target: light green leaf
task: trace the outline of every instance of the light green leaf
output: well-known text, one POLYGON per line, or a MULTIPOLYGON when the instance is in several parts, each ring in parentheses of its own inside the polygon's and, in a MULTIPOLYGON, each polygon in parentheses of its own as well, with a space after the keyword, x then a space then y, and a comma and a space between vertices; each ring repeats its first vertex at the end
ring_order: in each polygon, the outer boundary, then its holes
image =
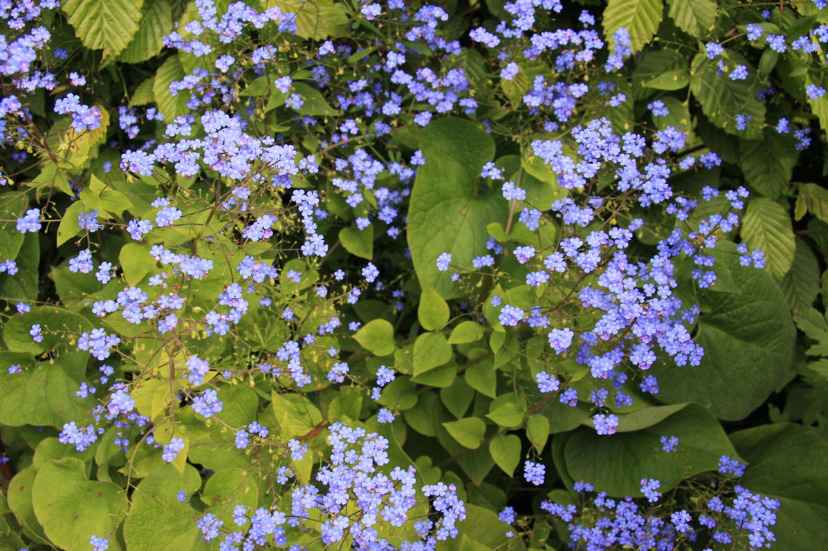
POLYGON ((508 428, 514 428, 518 427, 522 424, 524 417, 524 412, 515 402, 507 402, 497 408, 486 416, 500 426, 508 428))
POLYGON ((387 321, 382 319, 378 319, 370 322, 360 328, 354 336, 355 340, 364 348, 377 356, 386 356, 392 354, 395 348, 394 333, 393 326, 387 321))
POLYGON ((448 344, 445 336, 438 333, 423 333, 417 337, 413 349, 413 362, 414 374, 418 375, 442 365, 448 362, 452 357, 452 347, 448 344))
POLYGON ((474 389, 486 396, 494 398, 496 395, 496 389, 497 385, 495 372, 493 368, 493 360, 486 359, 469 367, 465 372, 465 381, 474 389))
POLYGON ((253 476, 249 472, 236 468, 228 468, 217 471, 209 478, 201 495, 201 500, 210 507, 210 512, 222 520, 227 525, 233 524, 233 509, 235 505, 240 504, 251 510, 255 510, 258 506, 259 496, 259 489, 253 476))
POLYGON ((163 47, 163 38, 172 32, 174 27, 173 23, 171 6, 168 0, 148 0, 144 7, 143 14, 138 31, 133 38, 119 56, 119 61, 130 63, 137 63, 150 59, 159 53, 163 47))
MULTIPOLYGON (((47 463, 38 470, 33 486, 32 499, 35 513, 47 536, 59 547, 68 551, 88 551, 91 535, 107 535, 113 533, 126 514, 126 495, 123 489, 113 483, 91 481, 86 478, 84 462, 74 458, 64 458, 47 463)), ((116 550, 120 547, 114 539, 110 541, 110 549, 116 550)))
POLYGON ((432 288, 427 285, 423 287, 418 308, 418 318, 422 326, 429 331, 439 331, 448 323, 450 314, 447 302, 432 288))
POLYGON ((158 69, 154 78, 152 86, 153 96, 159 110, 164 115, 164 121, 169 124, 178 116, 188 113, 189 109, 186 104, 189 98, 189 94, 184 91, 178 92, 174 97, 170 91, 170 83, 181 80, 186 76, 178 57, 174 55, 168 58, 158 69))
POLYGON ((128 285, 135 286, 139 284, 151 271, 154 266, 153 260, 149 253, 149 249, 147 245, 139 243, 127 243, 121 249, 119 253, 119 260, 124 277, 128 285))
POLYGON ((355 228, 342 228, 339 233, 339 240, 346 251, 358 257, 371 260, 373 256, 374 224, 372 224, 362 230, 355 228))
POLYGON ((457 442, 466 448, 471 449, 475 449, 480 446, 485 435, 486 429, 486 424, 482 419, 475 417, 471 417, 451 422, 445 422, 441 424, 457 442))
POLYGON ((605 37, 610 41, 617 30, 621 28, 626 28, 630 36, 632 48, 634 52, 640 51, 644 45, 650 41, 657 31, 663 16, 663 0, 609 0, 603 14, 603 24, 605 37))
POLYGON ((55 362, 32 362, 30 355, 23 353, 0 352, 0 364, 6 368, 0 370, 0 423, 9 426, 33 425, 61 427, 65 422, 82 420, 91 406, 91 399, 81 399, 74 394, 86 377, 86 367, 89 357, 86 352, 75 351, 62 353, 55 362), (7 367, 15 364, 21 365, 21 373, 9 374, 7 367))
POLYGON ((669 5, 668 14, 675 22, 678 27, 689 34, 701 40, 705 39, 713 29, 717 16, 717 4, 712 0, 667 0, 669 5))
POLYGON ((499 435, 492 440, 489 445, 489 451, 494 461, 507 475, 512 476, 520 461, 521 451, 521 445, 520 438, 512 434, 507 435, 499 435))
POLYGON ((766 259, 766 269, 779 281, 790 269, 794 261, 795 249, 795 239, 790 216, 785 208, 769 199, 757 198, 750 201, 742 223, 741 234, 743 241, 751 248, 758 248, 764 252, 766 259))
POLYGON ((182 474, 171 465, 164 465, 141 481, 132 496, 132 503, 127 517, 124 523, 124 539, 130 551, 178 551, 184 549, 196 551, 206 551, 214 547, 202 540, 201 533, 195 522, 202 514, 192 508, 188 501, 180 502, 176 497, 180 490, 190 497, 201 485, 201 478, 194 467, 187 465, 182 474))
POLYGON ((348 27, 348 18, 343 6, 330 0, 317 0, 313 2, 308 2, 301 0, 268 0, 267 7, 278 6, 285 12, 297 14, 297 35, 305 39, 322 40, 341 33, 347 33, 348 27))
POLYGON ((799 152, 795 149, 794 141, 790 136, 773 132, 765 132, 763 141, 740 141, 740 166, 748 183, 765 197, 775 200, 785 193, 789 186, 794 168, 798 162, 799 152))
POLYGON ((479 340, 483 337, 484 331, 482 326, 475 322, 467 321, 461 323, 454 328, 448 340, 449 344, 464 344, 474 342, 479 340))
POLYGON ((445 118, 434 121, 422 131, 420 143, 426 162, 418 171, 410 201, 407 236, 414 266, 421 284, 431 286, 446 299, 459 296, 460 290, 450 279, 450 273, 438 271, 435 263, 440 254, 447 252, 452 255, 454 265, 469 266, 473 258, 484 253, 487 236, 486 225, 498 221, 505 224, 508 216, 508 203, 500 195, 487 188, 488 184, 481 181, 480 172, 485 163, 493 159, 495 148, 493 139, 472 122, 459 119, 445 118))
POLYGON ((59 246, 74 238, 81 230, 79 225, 78 216, 82 214, 88 213, 91 209, 80 201, 76 201, 65 210, 57 231, 57 237, 56 244, 59 246))
POLYGON ((534 447, 537 453, 541 453, 547 441, 550 431, 549 421, 545 416, 539 415, 532 415, 527 419, 526 432, 528 438, 530 442, 534 447))
POLYGON ((9 483, 7 494, 9 507, 14 513, 17 519, 24 528, 24 532, 30 537, 48 545, 48 539, 35 514, 32 501, 32 494, 34 483, 37 473, 35 469, 30 467, 22 470, 15 475, 9 483))
POLYGON ((75 28, 75 34, 83 43, 86 47, 95 50, 104 50, 104 59, 114 59, 127 45, 138 31, 141 18, 141 10, 144 0, 64 0, 61 4, 70 24, 75 28))

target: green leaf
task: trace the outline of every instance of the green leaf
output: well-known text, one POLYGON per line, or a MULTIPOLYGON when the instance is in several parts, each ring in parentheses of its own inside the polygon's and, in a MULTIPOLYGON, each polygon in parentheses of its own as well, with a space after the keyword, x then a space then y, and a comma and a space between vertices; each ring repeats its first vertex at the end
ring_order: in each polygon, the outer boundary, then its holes
POLYGON ((15 316, 6 323, 3 330, 3 338, 9 350, 13 352, 25 352, 36 355, 68 341, 67 337, 63 332, 78 334, 85 331, 90 331, 94 328, 86 318, 64 309, 43 306, 45 307, 32 308, 30 312, 21 316, 15 316), (33 324, 40 324, 44 339, 39 343, 34 341, 29 332, 33 324), (50 334, 46 331, 56 331, 61 333, 50 334))
POLYGON ((808 551, 821 548, 828 539, 828 444, 819 431, 796 424, 777 424, 756 427, 733 433, 731 438, 740 455, 748 462, 748 468, 740 484, 751 490, 779 500, 782 506, 776 511, 777 521, 773 529, 777 541, 773 546, 792 551, 808 551))
POLYGON ((486 396, 493 398, 496 396, 496 386, 497 388, 496 375, 493 366, 493 360, 486 359, 469 367, 465 372, 465 381, 474 389, 486 396))
POLYGON ((713 29, 717 16, 717 4, 712 0, 667 0, 669 5, 668 14, 675 22, 678 27, 694 37, 702 40, 706 38, 713 29))
POLYGON ((91 209, 79 201, 71 204, 64 213, 57 230, 56 246, 62 245, 76 236, 81 230, 79 225, 78 216, 82 214, 89 213, 91 209))
POLYGON ((240 504, 253 511, 258 507, 259 495, 259 489, 253 476, 244 470, 236 468, 227 468, 216 472, 209 478, 201 495, 201 500, 210 507, 210 512, 218 517, 227 525, 233 524, 233 509, 236 504, 240 504))
POLYGON ((750 201, 742 222, 741 235, 744 242, 751 248, 758 248, 764 252, 766 259, 766 269, 779 281, 790 269, 794 261, 795 249, 795 239, 790 216, 785 208, 769 199, 757 198, 750 201))
POLYGON ((650 372, 658 378, 661 390, 657 398, 667 403, 696 402, 708 408, 719 418, 729 420, 743 419, 763 403, 768 396, 790 377, 796 333, 785 297, 767 271, 740 265, 733 245, 720 241, 714 256, 717 264, 726 266, 731 273, 736 287, 742 292, 717 292, 714 287, 710 290, 699 290, 692 300, 703 307, 696 328, 696 343, 704 348, 705 354, 699 367, 655 364, 650 372))
POLYGON ((780 282, 780 286, 792 310, 798 310, 809 307, 814 303, 819 292, 820 284, 820 274, 818 261, 807 242, 797 236, 794 260, 792 267, 780 282))
POLYGON ((339 114, 338 110, 332 107, 318 89, 302 82, 294 82, 292 86, 293 90, 301 95, 304 100, 303 106, 299 110, 300 114, 312 116, 335 116, 339 114))
POLYGON ((447 302, 432 288, 427 285, 423 287, 418 308, 418 318, 422 326, 429 331, 439 331, 448 323, 450 314, 447 302))
POLYGON ((374 226, 373 224, 362 230, 355 228, 342 228, 339 233, 339 240, 346 251, 358 257, 371 260, 373 256, 374 226))
POLYGON ((182 549, 205 551, 212 549, 211 545, 203 540, 195 521, 203 515, 192 508, 188 501, 179 502, 176 495, 182 490, 188 497, 201 487, 201 478, 194 467, 187 465, 182 474, 171 465, 164 465, 141 481, 132 496, 132 503, 123 528, 125 542, 129 551, 178 551, 182 549))
POLYGON ((153 76, 142 81, 135 89, 130 100, 129 107, 132 107, 145 105, 156 102, 153 89, 155 76, 153 76))
POLYGON ((462 418, 474 398, 475 391, 461 378, 457 378, 450 387, 440 389, 440 396, 441 400, 448 410, 457 418, 462 418))
POLYGON ((174 27, 171 7, 168 0, 149 0, 144 9, 144 13, 137 32, 129 43, 119 56, 119 61, 130 63, 137 63, 148 60, 158 54, 163 48, 163 38, 172 32, 174 27))
POLYGON ((749 77, 745 80, 734 81, 726 74, 718 75, 718 61, 708 59, 702 52, 696 55, 691 64, 691 91, 701 105, 703 112, 712 123, 728 133, 755 140, 762 138, 766 111, 764 102, 758 99, 756 95, 762 85, 749 62, 737 53, 727 50, 724 56, 733 65, 741 64, 748 67, 749 77), (737 130, 735 114, 744 114, 752 117, 744 131, 737 130))
POLYGON ((507 435, 499 435, 492 440, 489 445, 489 451, 494 461, 507 475, 512 476, 520 461, 521 451, 521 445, 520 438, 512 434, 507 435))
POLYGON ((141 10, 144 0, 65 0, 61 4, 70 24, 75 28, 75 34, 87 48, 95 50, 104 50, 104 60, 113 59, 125 48, 138 31, 141 18, 141 10))
POLYGON ((355 340, 364 348, 377 356, 386 356, 392 354, 395 349, 394 331, 393 326, 387 321, 382 319, 378 319, 370 322, 360 328, 354 336, 355 340))
POLYGON ((414 374, 418 375, 442 365, 448 362, 452 357, 452 347, 448 344, 445 336, 438 333, 423 333, 417 337, 413 349, 413 362, 414 374))
POLYGON ((86 367, 89 357, 88 353, 75 351, 61 354, 55 362, 32 362, 30 355, 23 353, 0 352, 0 364, 6 368, 0 370, 0 423, 9 426, 33 425, 61 427, 65 422, 81 420, 91 407, 92 399, 80 399, 74 394, 81 383, 86 381, 86 367), (22 367, 21 373, 9 374, 7 367, 16 364, 22 367))
POLYGON ((444 118, 429 124, 421 133, 421 146, 426 162, 418 171, 410 201, 407 234, 413 262, 420 284, 431 286, 446 299, 461 295, 459 287, 451 281, 449 272, 438 271, 435 263, 438 256, 444 252, 452 254, 454 265, 469 266, 473 258, 484 253, 487 236, 486 225, 497 220, 505 225, 508 215, 508 203, 499 194, 485 188, 488 184, 481 182, 480 173, 484 163, 492 160, 495 151, 494 140, 474 123, 462 119, 444 118))
POLYGON ((610 41, 617 30, 625 27, 629 33, 633 52, 637 52, 653 38, 661 22, 663 15, 663 0, 609 0, 603 14, 603 24, 605 37, 610 41))
POLYGON ((526 432, 528 438, 530 442, 534 447, 537 453, 541 453, 548 439, 550 432, 549 420, 545 416, 539 415, 532 415, 527 419, 526 432))
POLYGON ((740 142, 740 166, 748 183, 765 197, 775 200, 785 193, 791 180, 793 170, 798 161, 799 153, 795 148, 792 137, 774 132, 765 132, 764 141, 752 141, 744 140, 740 142))
POLYGON ((127 243, 121 249, 119 253, 119 260, 124 278, 129 286, 137 286, 151 271, 154 266, 154 262, 149 254, 149 249, 148 245, 137 243, 127 243))
MULTIPOLYGON (((802 185, 799 189, 799 196, 797 200, 797 210, 800 210, 800 200, 805 210, 824 222, 828 222, 828 190, 816 184, 808 183, 802 185)), ((797 220, 801 219, 805 212, 796 216, 797 220)))
POLYGON ((475 322, 467 321, 461 323, 454 328, 448 340, 449 344, 465 344, 475 342, 479 340, 483 337, 484 331, 483 327, 475 322))
POLYGON ((488 550, 507 551, 522 551, 526 549, 523 538, 517 537, 509 538, 505 535, 509 528, 498 519, 497 514, 490 509, 466 502, 466 519, 457 524, 459 533, 464 535, 468 551, 488 550))
POLYGON ((287 439, 303 436, 312 432, 323 419, 321 412, 309 399, 299 394, 291 393, 277 393, 273 391, 270 396, 275 417, 279 422, 282 436, 287 439))
POLYGON ((188 113, 189 109, 186 104, 190 96, 185 92, 180 92, 174 96, 170 93, 170 84, 173 82, 183 80, 185 73, 178 56, 170 56, 158 69, 154 78, 152 86, 153 96, 160 112, 163 114, 165 122, 170 123, 178 116, 188 113))
POLYGON ((619 424, 615 432, 632 432, 644 429, 652 426, 662 421, 678 411, 684 408, 687 404, 677 404, 666 406, 645 407, 624 415, 619 415, 619 424))
POLYGON ((284 12, 297 14, 297 35, 305 39, 322 40, 341 33, 347 33, 348 27, 348 17, 342 5, 335 3, 331 0, 316 0, 312 2, 307 2, 303 0, 271 0, 268 5, 280 7, 284 12))
POLYGON ((598 435, 593 429, 582 429, 565 441, 562 458, 566 465, 556 465, 560 470, 562 466, 574 481, 584 480, 616 497, 628 496, 641 497, 640 480, 644 478, 654 478, 660 481, 662 492, 671 489, 683 479, 705 471, 715 470, 722 455, 735 456, 735 451, 722 428, 711 413, 699 405, 690 404, 658 423, 640 431, 616 434, 610 437, 598 435), (661 451, 660 438, 665 435, 677 436, 679 440, 678 451, 670 453, 661 451), (614 468, 606 468, 606 458, 612 458, 614 468))
MULTIPOLYGON (((113 533, 126 514, 126 492, 114 483, 90 481, 86 478, 84 462, 74 458, 65 458, 49 462, 38 470, 33 486, 32 499, 35 513, 49 539, 62 549, 69 551, 88 551, 91 535, 104 536, 113 533)), ((117 541, 113 539, 110 543, 110 549, 119 549, 117 541)))
POLYGON ((34 483, 37 473, 34 468, 27 468, 17 473, 9 483, 7 493, 9 507, 14 513, 17 519, 24 528, 28 536, 45 544, 49 543, 44 531, 36 517, 32 502, 32 492, 34 483))
POLYGON ((471 449, 475 449, 480 446, 485 436, 486 428, 486 424, 482 419, 475 417, 471 417, 451 422, 445 422, 441 424, 457 442, 466 448, 471 449))
POLYGON ((633 82, 636 89, 642 87, 669 91, 682 89, 689 85, 690 81, 689 63, 679 52, 671 50, 654 50, 645 53, 643 58, 636 66, 633 76, 633 82))
POLYGON ((515 402, 507 402, 497 408, 486 416, 500 426, 508 428, 514 428, 518 427, 522 424, 524 417, 524 412, 515 402))

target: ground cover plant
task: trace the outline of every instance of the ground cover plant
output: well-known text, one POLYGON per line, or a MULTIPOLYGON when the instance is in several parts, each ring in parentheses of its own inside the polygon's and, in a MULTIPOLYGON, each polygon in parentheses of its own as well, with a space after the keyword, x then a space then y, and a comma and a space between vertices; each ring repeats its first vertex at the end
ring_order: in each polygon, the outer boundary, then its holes
POLYGON ((400 550, 814 550, 828 542, 828 327, 824 306, 827 244, 828 2, 704 0, 442 0, 431 3, 397 0, 0 0, 0 291, 2 330, 0 353, 0 550, 357 549, 400 550))

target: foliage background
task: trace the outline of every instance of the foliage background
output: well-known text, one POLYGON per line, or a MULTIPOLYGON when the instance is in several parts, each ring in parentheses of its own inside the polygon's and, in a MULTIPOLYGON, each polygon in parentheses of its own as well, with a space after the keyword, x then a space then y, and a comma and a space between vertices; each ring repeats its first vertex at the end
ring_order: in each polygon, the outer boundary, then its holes
MULTIPOLYGON (((738 2, 730 0, 623 0, 570 2, 559 13, 539 8, 532 32, 575 27, 584 8, 598 18, 595 27, 612 48, 617 29, 629 30, 631 54, 622 71, 605 71, 602 60, 555 69, 552 55, 523 59, 516 39, 506 60, 469 34, 509 18, 504 1, 435 1, 449 17, 434 21, 435 36, 460 45, 441 52, 435 39, 405 37, 415 20, 366 17, 360 3, 328 0, 248 2, 253 8, 297 13, 295 35, 273 23, 203 38, 214 50, 200 57, 191 53, 198 3, 166 0, 68 0, 37 15, 52 37, 26 72, 54 70, 58 83, 24 90, 7 58, 2 80, 6 95, 17 94, 28 111, 4 128, 1 258, 19 267, 15 275, 0 275, 4 346, 0 376, 0 417, 4 454, 0 549, 88 549, 91 534, 109 538, 110 549, 210 549, 195 521, 208 511, 231 525, 232 505, 285 507, 292 487, 275 481, 278 467, 288 467, 298 483, 308 483, 329 455, 326 426, 336 421, 362 425, 389 438, 392 465, 416 465, 420 484, 451 483, 467 507, 458 537, 438 545, 454 549, 564 549, 568 528, 540 509, 542 499, 576 503, 575 481, 585 480, 612 496, 642 498, 641 478, 659 478, 663 491, 708 483, 724 454, 749 464, 741 485, 781 501, 776 529, 779 550, 818 549, 828 538, 828 323, 825 312, 828 193, 825 189, 828 96, 808 93, 808 85, 826 85, 825 44, 816 30, 828 23, 828 11, 815 2, 738 2), (532 148, 533 139, 562 139, 575 156, 570 128, 605 115, 616 132, 651 134, 673 125, 689 137, 674 159, 713 151, 723 161, 709 170, 688 170, 669 179, 677 194, 698 194, 705 185, 724 191, 745 185, 751 193, 741 225, 721 238, 765 251, 763 271, 744 268, 726 244, 716 253, 718 280, 711 290, 693 283, 689 261, 676 268, 683 278, 677 296, 702 308, 689 330, 707 353, 700 366, 653 365, 661 390, 653 397, 628 384, 634 405, 599 407, 583 398, 602 384, 573 355, 553 355, 544 332, 504 324, 490 299, 497 295, 526 310, 584 282, 575 270, 539 290, 523 283, 529 270, 509 251, 528 244, 552 252, 569 230, 547 211, 569 192, 532 148), (121 164, 122 153, 174 140, 165 123, 215 108, 240 115, 252 137, 274 136, 319 170, 274 168, 243 149, 223 152, 222 163, 242 156, 252 172, 236 178, 205 162, 188 175, 161 163, 148 172, 121 164), (410 69, 429 67, 441 77, 462 68, 469 87, 456 86, 457 97, 474 98, 477 109, 454 105, 423 127, 414 117, 436 110, 428 98, 415 98, 378 70, 398 41, 404 42, 410 69), (126 286, 141 287, 157 302, 165 292, 148 282, 162 274, 187 302, 173 331, 162 331, 163 314, 138 324, 92 312, 96 301, 114 301, 126 286), (609 81, 628 99, 613 109, 595 86, 556 130, 543 127, 551 107, 539 114, 523 101, 541 74, 565 83, 609 81), (204 314, 237 303, 217 297, 239 279, 238 264, 249 254, 263 275, 241 321, 222 337, 204 314), (363 77, 401 95, 398 114, 384 118, 342 107, 350 84, 363 77), (463 270, 486 251, 490 237, 508 250, 490 270, 454 281, 434 263, 446 251, 463 270), (78 343, 78 337, 98 326, 121 339, 107 372, 78 343), (99 126, 79 132, 69 114, 55 113, 55 101, 69 91, 99 111, 99 126), (126 224, 133 219, 158 220, 157 196, 182 210, 174 226, 131 239, 126 224), (208 276, 184 276, 150 251, 153 246, 214 262, 208 276), (112 266, 115 277, 105 285, 69 266, 86 247, 112 266), (508 200, 479 173, 490 160, 527 191, 528 198, 508 200), (575 408, 538 389, 537 372, 545 370, 582 394, 575 408), (80 451, 64 443, 68 423, 102 428, 98 438, 80 451), (300 369, 313 379, 307 386, 288 376, 287 341, 304 342, 300 369), (210 419, 193 410, 194 398, 214 387, 225 409, 210 419), (533 233, 514 219, 522 208, 544 210, 543 227, 533 233), (211 362, 207 380, 196 384, 184 367, 192 354, 211 362), (237 432, 255 421, 271 432, 239 450, 237 432), (614 436, 596 435, 594 416, 598 411, 620 419, 614 436), (523 477, 526 459, 546 465, 546 479, 539 488, 523 477), (392 366, 398 375, 372 400, 379 367, 392 366), (270 237, 245 233, 266 212, 274 215, 270 237), (336 178, 358 182, 363 201, 351 205, 336 178), (81 228, 78 215, 99 214, 106 235, 81 228), (268 43, 278 50, 271 63, 254 63, 250 53, 268 43), (357 160, 336 164, 363 149, 382 162, 379 171, 357 160), (21 232, 18 220, 34 207, 41 231, 21 232), (311 207, 291 195, 290 189, 317 190, 321 202, 311 207), (169 465, 161 456, 172 438, 182 438, 183 448, 169 465), (349 369, 345 383, 328 380, 333 363, 343 361, 349 369), (506 505, 516 508, 520 520, 511 528, 496 516, 506 505), (328 39, 348 49, 324 59, 316 51, 328 39), (679 453, 659 452, 661 436, 678 436, 679 453), (125 389, 133 401, 131 412, 112 405, 114 395, 125 389), (301 248, 320 235, 329 246, 314 256, 301 248), (241 181, 251 194, 249 212, 232 190, 241 181), (310 448, 304 459, 291 459, 290 440, 310 448), (229 72, 214 70, 220 55, 234 55, 229 72), (707 56, 709 41, 726 46, 716 61, 707 56), (519 71, 509 80, 500 72, 514 57, 519 71), (670 115, 656 116, 648 105, 660 99, 670 115), (784 36, 786 51, 768 45, 770 35, 784 36), (750 23, 761 26, 761 39, 745 37, 750 23), (197 84, 185 84, 199 70, 213 73, 197 84), (735 80, 727 74, 743 64, 749 76, 735 80), (293 78, 288 92, 273 82, 284 75, 293 78), (42 325, 44 339, 32 340, 31 325, 42 325), (69 82, 72 70, 87 77, 83 85, 69 82), (333 82, 321 86, 320 65, 333 82), (141 118, 133 133, 127 114, 141 118), (752 117, 740 130, 737 115, 752 117)), ((635 254, 651 255, 659 239, 727 206, 724 197, 702 205, 682 227, 664 209, 627 203, 602 220, 643 218, 647 226, 635 235, 635 254)), ((598 318, 571 300, 554 322, 585 331, 598 318)), ((297 543, 323 546, 311 528, 297 543)), ((604 192, 613 178, 604 176, 593 189, 604 192)), ((226 13, 231 3, 219 0, 218 14, 226 13)))

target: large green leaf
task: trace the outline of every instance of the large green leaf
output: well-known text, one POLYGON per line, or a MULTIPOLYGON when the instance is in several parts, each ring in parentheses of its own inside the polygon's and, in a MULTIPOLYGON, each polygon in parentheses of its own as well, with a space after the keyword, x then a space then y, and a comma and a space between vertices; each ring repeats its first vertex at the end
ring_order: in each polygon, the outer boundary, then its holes
POLYGON ((757 198, 749 202, 742 224, 741 235, 743 240, 750 248, 758 248, 764 252, 766 259, 766 269, 779 281, 790 269, 794 261, 795 249, 795 237, 790 216, 787 209, 769 199, 757 198))
POLYGON ((479 176, 484 164, 494 158, 494 140, 476 125, 466 120, 448 118, 438 120, 428 125, 421 134, 422 149, 426 162, 418 171, 410 202, 408 217, 408 241, 415 269, 421 282, 432 287, 445 298, 460 296, 459 287, 450 280, 449 272, 438 272, 436 265, 437 257, 444 252, 450 253, 455 264, 469 267, 473 258, 484 253, 488 234, 485 226, 492 222, 500 222, 505 225, 508 214, 508 204, 499 193, 488 193, 479 176))
POLYGON ((357 331, 354 336, 355 340, 368 351, 378 356, 386 356, 392 354, 395 348, 394 333, 393 327, 388 321, 381 319, 377 319, 368 323, 357 331))
POLYGON ((198 551, 211 549, 210 545, 203 541, 195 522, 201 515, 186 502, 180 502, 177 498, 177 493, 182 490, 188 497, 201 486, 201 478, 194 467, 187 465, 182 474, 173 465, 166 465, 151 474, 139 484, 132 497, 132 504, 127 518, 124 524, 124 539, 130 551, 177 551, 183 549, 198 551))
POLYGON ((170 56, 158 69, 153 81, 153 92, 154 98, 159 110, 163 114, 165 123, 171 123, 175 117, 185 114, 190 111, 186 105, 190 94, 186 91, 179 91, 174 97, 170 91, 170 83, 182 80, 186 74, 177 56, 170 56))
POLYGON ((719 251, 713 255, 717 262, 729 270, 737 292, 721 292, 714 290, 701 290, 690 299, 699 303, 703 309, 697 324, 696 342, 705 349, 704 357, 699 367, 656 364, 650 371, 659 378, 661 390, 657 398, 669 403, 696 402, 708 408, 719 418, 730 420, 742 419, 755 409, 790 376, 796 333, 785 298, 771 276, 764 270, 740 266, 732 245, 720 241, 719 251))
POLYGON ((0 423, 9 426, 31 425, 60 427, 65 423, 72 421, 80 422, 92 406, 92 399, 80 399, 75 394, 81 383, 86 380, 85 370, 89 357, 88 353, 75 351, 61 354, 57 361, 45 362, 32 362, 30 355, 23 353, 0 352, 0 423), (7 367, 15 364, 23 366, 20 373, 9 374, 7 367))
POLYGON ((35 469, 30 467, 18 472, 9 483, 7 492, 8 502, 10 508, 28 536, 41 542, 48 543, 46 535, 35 514, 32 502, 32 492, 35 479, 37 474, 35 469))
POLYGON ((654 50, 645 53, 642 59, 636 66, 633 75, 633 81, 634 89, 639 93, 653 93, 641 88, 643 87, 661 90, 677 90, 686 87, 690 82, 689 63, 680 53, 670 50, 654 50))
MULTIPOLYGON (((662 490, 672 489, 681 480, 699 473, 716 469, 721 455, 735 456, 735 451, 724 431, 713 415, 704 408, 695 404, 689 404, 660 422, 642 430, 607 436, 598 435, 593 429, 581 429, 565 441, 561 457, 565 463, 564 469, 574 481, 586 481, 616 497, 626 496, 641 497, 640 480, 644 478, 654 478, 660 481, 662 490), (677 436, 680 442, 677 451, 668 453, 661 450, 660 439, 664 435, 677 436), (611 460, 612 469, 607 467, 607 460, 611 460)), ((553 438, 553 446, 560 445, 553 438)))
POLYGON ((715 1, 711 0, 667 0, 669 6, 668 13, 679 28, 691 35, 699 39, 704 39, 710 32, 713 28, 717 17, 717 5, 715 1))
POLYGON ((821 548, 828 539, 828 442, 815 430, 795 424, 780 424, 755 427, 734 433, 731 438, 740 455, 748 462, 748 468, 740 483, 751 490, 778 499, 782 504, 777 513, 777 523, 772 529, 778 541, 773 546, 790 551, 808 551, 821 548))
POLYGON ((422 290, 418 310, 418 318, 422 326, 429 331, 439 331, 448 323, 450 314, 449 307, 447 303, 435 290, 426 285, 422 290))
POLYGON ((734 81, 726 74, 718 74, 718 62, 707 58, 706 54, 700 53, 695 56, 691 64, 691 91, 701 105, 703 112, 711 122, 729 134, 734 134, 750 139, 761 139, 765 120, 765 104, 755 96, 762 86, 749 62, 739 54, 728 50, 724 55, 731 65, 742 64, 748 68, 749 74, 747 79, 734 81), (744 114, 752 117, 744 131, 736 129, 735 114, 744 114))
POLYGON ((240 504, 253 511, 258 507, 259 489, 254 478, 250 473, 238 468, 228 468, 220 470, 212 475, 207 482, 201 496, 202 501, 210 507, 210 512, 224 521, 225 525, 230 525, 233 521, 233 509, 235 505, 240 504))
POLYGON ((76 35, 86 47, 97 50, 104 49, 104 59, 111 59, 118 55, 129 43, 138 31, 141 18, 141 10, 144 0, 64 0, 62 4, 62 9, 67 15, 69 21, 75 29, 76 35))
POLYGON ((767 198, 776 199, 785 193, 790 183, 794 167, 796 166, 799 154, 794 145, 794 141, 790 136, 773 132, 766 132, 762 141, 740 141, 740 166, 749 185, 767 198))
POLYGON ((818 261, 807 242, 801 238, 797 238, 794 260, 791 270, 781 279, 780 286, 784 293, 792 310, 798 310, 809 307, 814 303, 819 292, 820 282, 820 274, 818 261))
POLYGON ((486 425, 482 419, 475 417, 469 417, 457 421, 449 422, 444 422, 442 425, 457 442, 466 448, 471 449, 477 449, 481 444, 485 435, 486 425))
MULTIPOLYGON (((123 489, 111 482, 100 482, 88 480, 85 474, 85 464, 76 458, 64 458, 51 461, 40 468, 34 482, 32 497, 35 514, 49 539, 62 549, 69 551, 88 551, 91 535, 106 537, 113 533, 127 512, 126 494, 123 489)), ((116 539, 111 538, 109 549, 116 550, 120 548, 116 539)))
POLYGON ((609 41, 619 28, 626 28, 630 35, 633 52, 638 51, 653 38, 663 18, 663 0, 609 0, 603 15, 603 24, 606 37, 609 41))
POLYGON ((489 444, 489 451, 494 461, 507 475, 512 476, 520 461, 521 451, 521 442, 519 436, 512 434, 507 435, 500 435, 493 439, 489 444))
POLYGON ((268 0, 268 6, 279 6, 283 11, 296 14, 297 34, 301 37, 316 40, 322 40, 340 33, 348 33, 348 19, 346 11, 342 5, 331 0, 318 0, 311 2, 300 0, 268 0))
POLYGON ((159 53, 163 47, 163 38, 174 29, 171 6, 169 0, 149 0, 144 9, 144 14, 141 20, 139 29, 133 38, 119 56, 119 61, 131 63, 136 63, 150 59, 159 53))
POLYGON ((11 318, 5 325, 3 331, 3 338, 8 349, 15 352, 27 352, 34 355, 39 354, 69 340, 66 333, 75 334, 93 329, 92 324, 85 318, 77 314, 60 308, 44 306, 32 309, 28 314, 11 318), (33 324, 40 324, 43 337, 42 342, 35 342, 29 332, 33 324), (46 331, 55 331, 50 335, 46 331))
POLYGON ((810 213, 824 222, 828 222, 828 190, 816 184, 808 183, 802 185, 799 189, 799 194, 796 205, 796 220, 802 219, 806 212, 810 213))

